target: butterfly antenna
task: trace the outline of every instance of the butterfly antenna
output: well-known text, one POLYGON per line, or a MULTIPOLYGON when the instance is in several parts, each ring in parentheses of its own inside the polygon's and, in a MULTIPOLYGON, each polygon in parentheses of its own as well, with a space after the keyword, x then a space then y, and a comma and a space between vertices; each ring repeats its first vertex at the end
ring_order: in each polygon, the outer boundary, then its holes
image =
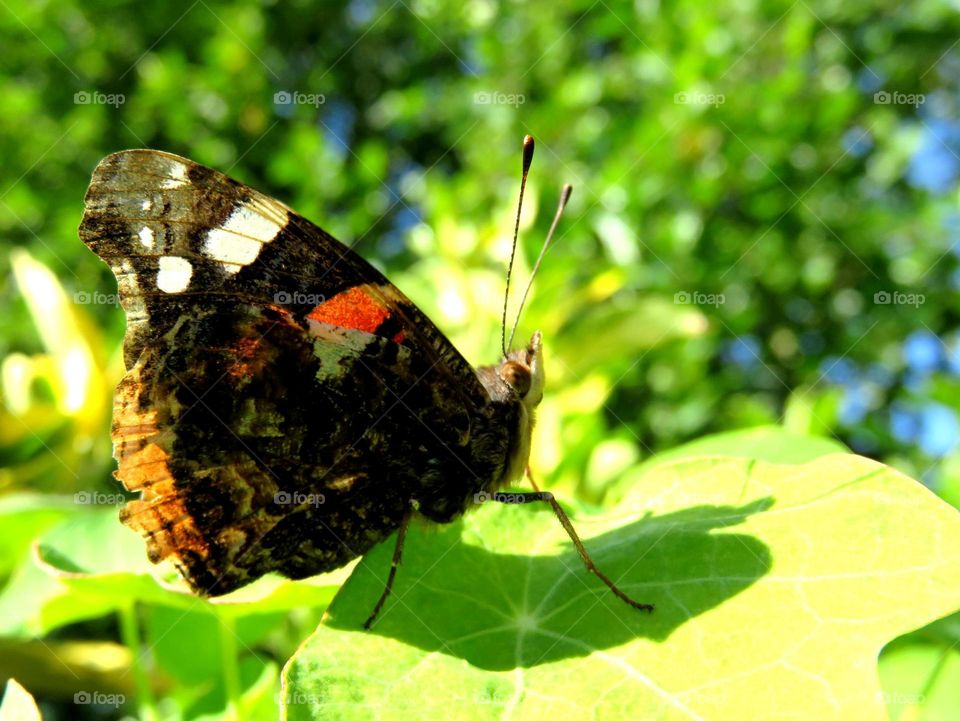
MULTIPOLYGON (((534 152, 535 144, 533 137, 528 134, 524 136, 523 145, 522 176, 510 259, 507 271, 501 329, 501 342, 503 357, 507 357, 508 346, 506 342, 506 325, 510 283, 517 247, 520 219, 525 187, 534 152)), ((513 334, 511 332, 511 341, 513 334)))
POLYGON ((556 212, 549 230, 536 261, 532 269, 528 282, 522 295, 516 318, 512 328, 507 347, 511 347, 520 320, 521 314, 534 280, 544 257, 550 245, 561 217, 572 193, 572 185, 566 183, 562 189, 556 212))

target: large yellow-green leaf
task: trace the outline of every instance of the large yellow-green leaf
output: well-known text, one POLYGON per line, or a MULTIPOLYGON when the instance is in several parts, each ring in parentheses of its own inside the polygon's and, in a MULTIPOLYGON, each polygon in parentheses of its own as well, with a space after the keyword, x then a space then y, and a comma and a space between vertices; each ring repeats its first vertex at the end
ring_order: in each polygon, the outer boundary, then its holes
POLYGON ((960 608, 960 515, 921 485, 881 464, 850 454, 830 454, 804 464, 776 465, 746 458, 697 458, 656 466, 613 509, 600 515, 577 512, 575 521, 598 565, 638 599, 657 604, 650 616, 625 606, 585 571, 549 510, 488 504, 451 527, 412 530, 394 594, 371 632, 359 630, 382 588, 392 550, 386 543, 367 556, 332 604, 325 620, 284 669, 284 694, 288 719, 393 719, 455 717, 465 719, 824 719, 879 721, 886 715, 878 680, 877 653, 888 640, 960 608))
POLYGON ((656 455, 648 461, 645 470, 654 465, 698 456, 718 455, 744 457, 784 464, 802 463, 827 454, 846 451, 845 447, 835 439, 795 433, 778 426, 761 426, 709 435, 656 455))

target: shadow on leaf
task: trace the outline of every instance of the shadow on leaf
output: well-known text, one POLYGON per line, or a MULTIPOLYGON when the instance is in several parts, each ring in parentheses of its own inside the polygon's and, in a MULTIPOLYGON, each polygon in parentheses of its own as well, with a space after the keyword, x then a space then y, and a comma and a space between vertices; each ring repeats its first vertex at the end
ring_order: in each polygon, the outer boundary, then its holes
MULTIPOLYGON (((393 593, 371 632, 426 650, 461 658, 480 668, 496 671, 540 665, 621 645, 638 637, 662 641, 685 622, 735 596, 769 571, 772 559, 768 547, 752 535, 714 531, 742 523, 749 515, 769 509, 773 499, 765 498, 743 506, 698 506, 662 516, 649 516, 584 541, 597 566, 635 599, 657 605, 652 615, 638 611, 618 600, 596 577, 586 571, 568 540, 556 555, 516 555, 495 553, 477 544, 485 542, 501 547, 556 548, 565 539, 552 513, 544 508, 520 521, 508 517, 516 508, 483 509, 483 520, 465 526, 463 519, 448 526, 411 529, 393 593)), ((334 628, 365 633, 360 628, 383 588, 393 547, 392 539, 368 553, 332 604, 324 624, 334 628)))

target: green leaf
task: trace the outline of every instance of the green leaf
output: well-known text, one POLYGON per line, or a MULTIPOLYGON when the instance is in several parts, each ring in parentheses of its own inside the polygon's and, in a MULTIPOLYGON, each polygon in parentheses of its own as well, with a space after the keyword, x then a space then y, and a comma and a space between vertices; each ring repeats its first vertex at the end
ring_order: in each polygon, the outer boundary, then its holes
POLYGON ((240 719, 275 718, 279 685, 279 668, 260 645, 264 642, 268 633, 284 626, 284 613, 270 613, 249 615, 235 623, 223 618, 218 607, 198 602, 194 607, 185 610, 171 607, 157 606, 149 609, 144 622, 144 640, 154 662, 174 681, 170 695, 183 707, 185 719, 223 719, 228 697, 226 677, 230 676, 230 665, 237 663, 240 719), (224 641, 231 650, 225 654, 224 641))
POLYGON ((714 434, 691 442, 656 456, 648 463, 659 464, 697 456, 718 455, 742 457, 767 461, 772 463, 791 464, 803 463, 831 453, 843 452, 847 450, 842 444, 832 439, 795 433, 776 426, 761 426, 747 429, 714 434))
POLYGON ((744 458, 695 458, 655 466, 617 506, 601 515, 577 511, 574 521, 597 565, 637 599, 657 604, 650 616, 627 607, 584 570, 550 510, 486 505, 457 523, 427 532, 412 528, 394 593, 371 633, 359 629, 382 589, 392 549, 385 543, 365 558, 332 604, 324 621, 284 670, 288 719, 439 717, 456 707, 459 718, 766 719, 785 714, 820 719, 884 719, 885 711, 877 676, 876 656, 886 641, 960 608, 960 516, 921 485, 881 464, 850 454, 832 454, 801 465, 776 465, 744 458))
MULTIPOLYGON (((279 682, 279 668, 275 663, 269 662, 265 663, 259 662, 260 673, 249 682, 244 684, 239 711, 240 719, 272 719, 277 717, 279 682)), ((256 669, 258 665, 258 659, 245 659, 241 666, 241 680, 246 680, 251 674, 250 668, 256 669)))
POLYGON ((43 635, 63 626, 74 622, 106 615, 116 610, 116 602, 101 594, 90 594, 68 587, 59 579, 52 576, 37 565, 32 557, 18 568, 0 595, 0 635, 8 637, 27 638, 43 635))
MULTIPOLYGON (((122 603, 124 599, 155 602, 178 607, 192 607, 207 602, 190 594, 183 582, 148 561, 142 540, 119 522, 114 508, 87 514, 55 528, 41 540, 39 552, 41 562, 53 573, 75 588, 112 597, 122 603)), ((303 581, 292 581, 275 576, 266 577, 235 592, 208 601, 220 613, 241 616, 247 613, 263 613, 326 605, 352 570, 350 566, 303 581)))
POLYGON ((926 721, 957 721, 956 689, 960 686, 960 651, 950 646, 939 646, 927 643, 913 643, 884 653, 879 666, 884 699, 888 707, 890 717, 893 721, 915 719, 926 721))
POLYGON ((672 303, 657 297, 645 297, 626 302, 611 302, 578 308, 568 324, 556 333, 551 342, 555 344, 558 359, 562 359, 560 369, 564 373, 570 372, 575 377, 581 377, 591 370, 609 363, 614 359, 629 363, 643 352, 679 338, 691 338, 703 335, 709 327, 706 318, 696 307, 672 303))
POLYGON ((76 511, 76 507, 68 498, 32 493, 19 493, 0 498, 0 525, 3 529, 0 539, 0 576, 10 572, 24 555, 33 539, 48 528, 76 511))
POLYGON ((607 489, 604 499, 608 502, 614 502, 626 495, 654 468, 665 463, 674 463, 682 459, 714 455, 719 456, 733 456, 784 464, 796 464, 806 462, 828 454, 847 451, 843 445, 832 439, 795 433, 778 426, 760 426, 747 429, 714 434, 693 441, 652 457, 624 474, 618 481, 607 489))
POLYGON ((815 435, 832 433, 837 421, 844 393, 842 389, 837 387, 830 387, 817 391, 807 388, 801 388, 791 393, 785 405, 782 424, 784 428, 796 434, 815 435))
POLYGON ((242 618, 246 616, 282 612, 298 609, 326 607, 354 567, 350 565, 329 573, 298 581, 269 576, 228 595, 208 600, 193 596, 168 568, 153 565, 147 559, 141 538, 121 524, 115 508, 84 511, 49 529, 38 541, 35 554, 18 568, 0 594, 0 634, 19 636, 45 633, 70 623, 98 617, 126 608, 132 603, 150 603, 185 610, 211 611, 222 617, 242 618))

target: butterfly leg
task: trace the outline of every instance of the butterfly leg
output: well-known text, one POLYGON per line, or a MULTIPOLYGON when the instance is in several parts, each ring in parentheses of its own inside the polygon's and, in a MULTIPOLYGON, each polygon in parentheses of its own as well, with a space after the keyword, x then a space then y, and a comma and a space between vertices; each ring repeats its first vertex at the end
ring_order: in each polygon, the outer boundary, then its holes
POLYGON ((652 604, 638 602, 630 597, 596 566, 588 553, 568 516, 550 492, 540 491, 528 466, 526 474, 536 491, 532 493, 528 492, 501 494, 494 494, 491 499, 506 503, 524 503, 532 501, 545 501, 550 505, 556 516, 573 543, 586 569, 600 579, 616 596, 629 605, 639 610, 652 612, 654 608, 652 604))
POLYGON ((403 517, 399 528, 395 547, 390 569, 385 587, 378 600, 372 612, 364 624, 364 629, 369 630, 376 619, 390 594, 401 559, 406 534, 410 521, 411 513, 408 511, 403 517))

